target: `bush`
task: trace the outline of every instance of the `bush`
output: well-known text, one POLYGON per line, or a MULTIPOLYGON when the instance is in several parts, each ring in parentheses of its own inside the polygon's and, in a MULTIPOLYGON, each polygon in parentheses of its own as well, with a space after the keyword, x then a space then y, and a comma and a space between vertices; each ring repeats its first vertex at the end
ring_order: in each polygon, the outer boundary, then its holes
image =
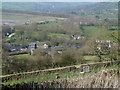
POLYGON ((62 53, 59 57, 60 58, 58 64, 60 64, 60 66, 65 66, 77 64, 82 63, 83 59, 83 56, 78 52, 80 51, 75 49, 72 49, 68 50, 62 53))
POLYGON ((64 53, 61 55, 61 59, 60 64, 63 66, 71 65, 76 63, 76 60, 75 60, 73 55, 68 53, 64 53))

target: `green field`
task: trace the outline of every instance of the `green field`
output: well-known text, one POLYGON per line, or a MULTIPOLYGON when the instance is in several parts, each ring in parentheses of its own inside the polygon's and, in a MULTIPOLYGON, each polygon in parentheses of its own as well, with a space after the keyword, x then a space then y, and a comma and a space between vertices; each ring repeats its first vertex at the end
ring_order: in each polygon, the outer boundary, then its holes
MULTIPOLYGON (((84 63, 88 63, 97 62, 99 61, 99 57, 94 55, 94 56, 91 55, 87 56, 88 55, 84 56, 84 63)), ((104 61, 110 61, 110 57, 109 59, 107 55, 101 55, 101 57, 103 60, 104 61)))
POLYGON ((61 24, 65 22, 65 20, 61 21, 52 21, 48 23, 44 24, 38 24, 38 28, 41 29, 45 30, 43 29, 48 29, 52 30, 50 29, 56 30, 60 30, 61 24))
MULTIPOLYGON (((113 37, 109 36, 113 33, 115 33, 118 37, 118 30, 108 30, 101 26, 81 26, 80 28, 84 33, 84 35, 90 37, 94 36, 100 39, 105 39, 103 40, 107 39, 106 40, 116 41, 113 37)), ((112 27, 108 27, 111 28, 119 28, 116 26, 110 26, 112 27)))
POLYGON ((84 32, 86 36, 91 36, 95 34, 99 34, 97 33, 103 30, 104 29, 100 26, 84 26, 80 27, 81 31, 82 29, 83 31, 84 32))

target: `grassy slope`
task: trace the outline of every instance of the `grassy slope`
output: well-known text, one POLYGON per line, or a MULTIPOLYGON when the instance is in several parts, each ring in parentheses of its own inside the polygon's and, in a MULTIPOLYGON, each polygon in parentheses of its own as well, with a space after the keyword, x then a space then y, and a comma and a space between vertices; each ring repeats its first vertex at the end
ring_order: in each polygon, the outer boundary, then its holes
MULTIPOLYGON (((42 82, 46 81, 55 80, 56 78, 56 74, 45 74, 47 75, 42 75, 37 77, 29 78, 22 79, 18 80, 8 81, 9 82, 4 82, 1 84, 7 85, 11 85, 21 83, 23 83, 26 82, 24 83, 29 82, 33 82, 31 81, 38 82, 42 82)), ((94 69, 93 71, 86 73, 82 74, 81 75, 79 71, 74 71, 63 73, 59 73, 60 78, 70 78, 76 76, 80 76, 78 75, 83 76, 90 74, 93 74, 98 72, 102 70, 111 69, 116 69, 120 68, 120 66, 112 66, 110 67, 98 69, 94 69)))
POLYGON ((96 32, 101 30, 102 28, 103 27, 93 26, 84 26, 83 28, 83 32, 86 34, 84 35, 91 36, 96 33, 96 32))
POLYGON ((6 12, 2 12, 2 19, 5 20, 3 19, 12 20, 30 20, 34 22, 37 21, 47 19, 53 19, 57 17, 44 16, 38 15, 27 14, 23 13, 25 14, 21 13, 12 13, 6 12))

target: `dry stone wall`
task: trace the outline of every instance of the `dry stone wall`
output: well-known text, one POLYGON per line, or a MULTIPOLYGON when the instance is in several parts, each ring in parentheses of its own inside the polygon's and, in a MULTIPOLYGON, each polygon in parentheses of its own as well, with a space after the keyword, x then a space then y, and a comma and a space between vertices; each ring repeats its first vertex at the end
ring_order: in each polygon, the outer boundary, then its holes
MULTIPOLYGON (((120 86, 118 79, 120 74, 120 70, 116 69, 117 70, 112 70, 112 69, 110 70, 104 70, 94 74, 92 74, 85 76, 74 77, 72 78, 58 79, 50 81, 48 81, 40 83, 35 82, 23 83, 14 85, 7 87, 9 86, 4 86, 3 84, 3 90, 7 90, 14 87, 14 89, 28 90, 28 89, 32 90, 49 89, 53 89, 51 90, 55 89, 56 90, 60 88, 60 90, 62 89, 65 90, 65 88, 83 88, 86 90, 88 90, 87 88, 90 88, 89 90, 91 90, 91 88, 94 88, 92 90, 96 89, 94 90, 96 90, 100 89, 98 90, 104 90, 104 89, 101 89, 103 88, 107 88, 109 89, 105 89, 106 90, 118 90, 118 86, 119 88, 120 86)), ((79 89, 81 90, 83 89, 79 89)))
POLYGON ((118 62, 111 62, 113 63, 109 62, 98 62, 89 64, 85 64, 77 65, 69 66, 58 68, 48 69, 44 70, 40 70, 36 71, 28 72, 21 73, 8 75, 0 76, 0 79, 2 79, 2 82, 6 82, 12 80, 16 80, 25 78, 29 78, 38 76, 46 74, 57 73, 61 73, 73 71, 79 70, 81 73, 83 71, 83 67, 88 66, 89 66, 90 71, 91 71, 96 68, 107 67, 114 64, 119 65, 120 65, 120 61, 116 61, 118 62))

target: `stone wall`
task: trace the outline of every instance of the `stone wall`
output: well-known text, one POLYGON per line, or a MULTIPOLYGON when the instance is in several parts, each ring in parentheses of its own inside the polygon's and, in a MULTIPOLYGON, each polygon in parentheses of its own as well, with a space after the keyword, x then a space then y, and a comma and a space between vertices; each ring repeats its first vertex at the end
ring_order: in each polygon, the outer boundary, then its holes
POLYGON ((79 70, 80 72, 83 71, 83 67, 88 66, 89 66, 90 71, 91 71, 96 68, 107 67, 111 65, 116 65, 114 64, 119 65, 120 65, 120 61, 116 61, 118 62, 99 62, 87 64, 83 64, 70 66, 63 67, 50 69, 42 70, 35 71, 29 72, 20 73, 7 75, 1 76, 0 75, 0 80, 2 77, 2 82, 6 82, 12 80, 16 80, 26 78, 34 77, 46 74, 57 73, 61 73, 73 71, 79 70))
POLYGON ((80 88, 82 88, 79 90, 83 90, 81 89, 84 88, 84 90, 91 90, 92 87, 92 90, 104 90, 104 89, 101 88, 106 88, 105 90, 119 90, 117 89, 120 85, 119 84, 118 77, 120 74, 120 70, 104 70, 97 73, 93 74, 90 74, 86 76, 82 76, 70 78, 63 78, 50 81, 42 82, 43 83, 35 82, 24 83, 6 86, 3 85, 3 90, 8 90, 14 88, 16 90, 18 89, 23 90, 38 90, 42 89, 43 90, 43 89, 47 90, 45 89, 57 90, 61 89, 66 90, 65 88, 78 88, 77 90, 80 88))

